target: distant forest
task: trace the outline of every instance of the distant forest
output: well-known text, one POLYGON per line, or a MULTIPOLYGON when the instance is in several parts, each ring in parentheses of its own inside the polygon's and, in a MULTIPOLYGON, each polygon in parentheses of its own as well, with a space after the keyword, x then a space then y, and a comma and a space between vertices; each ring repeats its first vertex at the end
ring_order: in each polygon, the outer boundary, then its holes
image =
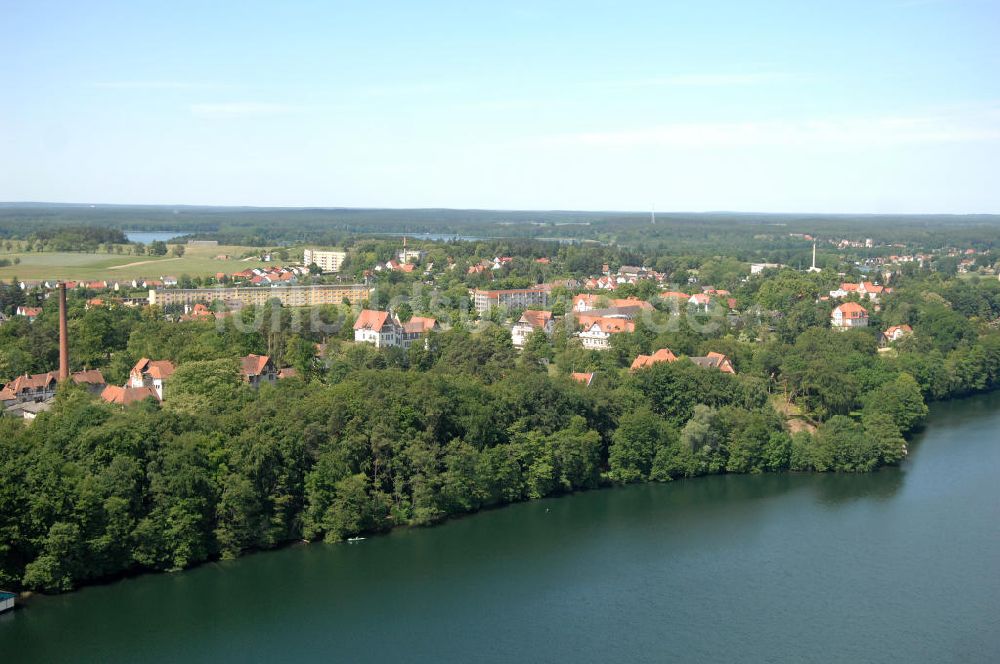
POLYGON ((870 238, 877 244, 906 243, 909 249, 931 249, 946 246, 973 247, 984 251, 1000 245, 1000 215, 841 215, 737 213, 658 213, 654 225, 649 212, 520 211, 431 209, 267 208, 232 207, 73 205, 0 203, 0 239, 20 239, 61 228, 87 226, 123 230, 157 230, 191 234, 192 238, 214 239, 226 244, 267 246, 309 243, 336 245, 357 234, 425 234, 479 238, 520 238, 602 242, 676 253, 712 253, 749 258, 765 246, 772 251, 785 245, 801 247, 802 240, 789 237, 793 234, 809 234, 824 240, 832 238, 858 240, 870 238))

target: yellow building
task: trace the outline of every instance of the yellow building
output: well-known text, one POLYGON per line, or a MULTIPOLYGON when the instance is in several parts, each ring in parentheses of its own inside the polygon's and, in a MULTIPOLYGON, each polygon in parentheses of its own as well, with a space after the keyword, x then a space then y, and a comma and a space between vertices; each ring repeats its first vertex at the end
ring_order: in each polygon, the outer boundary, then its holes
POLYGON ((371 288, 355 283, 354 285, 327 285, 248 287, 208 288, 149 290, 149 304, 162 306, 175 305, 192 305, 199 302, 208 304, 214 301, 237 302, 244 306, 261 306, 274 299, 278 300, 283 306, 291 307, 342 304, 345 298, 352 304, 359 304, 370 297, 371 288))

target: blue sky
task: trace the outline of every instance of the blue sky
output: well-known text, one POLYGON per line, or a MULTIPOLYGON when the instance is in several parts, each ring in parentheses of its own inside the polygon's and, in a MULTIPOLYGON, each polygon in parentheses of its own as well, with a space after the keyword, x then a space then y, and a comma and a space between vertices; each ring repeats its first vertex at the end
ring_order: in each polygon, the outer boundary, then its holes
POLYGON ((720 210, 846 212, 1000 212, 1000 2, 983 0, 749 1, 711 2, 391 2, 0 2, 0 200, 137 203, 556 209, 720 210))

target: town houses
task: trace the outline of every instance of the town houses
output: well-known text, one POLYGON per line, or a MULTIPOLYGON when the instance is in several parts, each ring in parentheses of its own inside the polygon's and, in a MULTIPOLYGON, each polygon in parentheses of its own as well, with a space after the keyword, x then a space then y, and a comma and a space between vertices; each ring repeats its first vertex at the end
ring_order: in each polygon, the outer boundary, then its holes
MULTIPOLYGON (((723 373, 736 374, 735 369, 731 360, 724 354, 716 352, 710 352, 705 356, 692 356, 687 359, 696 365, 705 368, 715 369, 723 373)), ((664 348, 658 350, 651 355, 638 355, 633 361, 629 370, 633 372, 661 363, 673 363, 680 359, 670 349, 664 348)))
MULTIPOLYGON (((241 308, 269 306, 325 308, 352 307, 353 323, 353 341, 381 348, 410 348, 416 341, 430 348, 429 335, 442 329, 430 312, 435 298, 410 299, 411 306, 424 315, 399 318, 403 309, 389 304, 412 288, 429 286, 447 294, 448 321, 461 319, 463 328, 477 332, 497 323, 507 328, 513 348, 523 349, 533 334, 551 337, 559 330, 565 335, 546 357, 558 364, 564 345, 574 359, 573 368, 605 367, 609 357, 578 360, 575 350, 607 351, 616 336, 642 331, 642 349, 654 337, 669 339, 658 325, 677 315, 701 322, 713 313, 741 339, 763 339, 767 314, 778 320, 783 313, 779 304, 764 312, 757 304, 758 316, 736 316, 737 297, 752 311, 757 286, 791 268, 762 260, 775 257, 764 253, 726 273, 694 261, 671 269, 673 276, 683 273, 676 284, 648 265, 601 265, 601 269, 569 270, 562 251, 514 253, 518 245, 490 247, 489 253, 463 254, 443 245, 428 250, 406 247, 364 253, 349 245, 347 249, 303 249, 303 265, 248 267, 231 274, 217 272, 214 278, 162 275, 157 278, 99 279, 65 282, 66 287, 76 291, 73 307, 103 310, 92 315, 96 318, 123 305, 152 305, 149 314, 177 324, 213 321, 241 308), (342 271, 346 265, 353 274, 342 277, 323 275, 342 271), (429 255, 446 268, 434 271, 429 255), (139 289, 147 289, 148 297, 135 299, 139 289), (388 298, 380 288, 392 289, 388 298)), ((881 329, 879 300, 891 294, 892 271, 865 267, 859 261, 838 276, 828 265, 816 281, 809 300, 830 301, 830 326, 839 330, 869 327, 869 310, 881 329)), ((136 363, 123 386, 104 385, 103 378, 86 379, 107 401, 122 406, 146 399, 169 400, 174 364, 167 359, 143 358, 136 363)), ((726 355, 714 352, 701 356, 678 355, 666 347, 635 357, 630 367, 634 372, 659 363, 682 361, 726 373, 735 373, 734 363, 726 355)), ((21 282, 26 290, 5 312, 49 325, 46 300, 59 281, 21 282)), ((239 378, 254 388, 294 374, 278 364, 282 353, 251 355, 239 359, 239 378)), ((24 402, 46 402, 55 394, 55 373, 12 379, 2 393, 24 402)), ((912 333, 908 325, 893 325, 878 336, 883 349, 912 333)), ((308 342, 338 345, 337 338, 313 335, 308 342)), ((967 262, 974 256, 956 250, 954 257, 967 262)), ((219 320, 218 330, 226 329, 232 321, 219 320)), ((627 263, 643 260, 630 253, 627 263)), ((578 372, 589 383, 592 373, 578 372)), ((626 359, 615 353, 612 363, 626 359)), ((872 257, 876 263, 893 257, 872 257)), ((672 262, 655 260, 656 267, 672 262)), ((905 282, 901 274, 894 285, 905 282)))
POLYGON ((879 297, 884 293, 892 291, 880 285, 867 281, 863 281, 857 284, 851 283, 841 283, 838 289, 830 291, 830 297, 838 299, 847 297, 852 294, 856 294, 860 299, 867 299, 873 302, 878 302, 879 297))
POLYGON ((602 308, 619 308, 636 307, 643 310, 652 311, 654 307, 651 303, 635 297, 623 298, 608 298, 600 294, 593 294, 583 293, 573 297, 572 310, 576 312, 586 312, 602 308))
POLYGON ((651 355, 639 354, 633 361, 629 370, 635 371, 661 362, 665 362, 669 363, 677 360, 677 356, 668 348, 664 348, 656 351, 651 355))
MULTIPOLYGON (((55 396, 58 379, 58 373, 53 371, 42 374, 24 375, 16 378, 0 389, 0 401, 5 407, 16 403, 35 402, 44 402, 55 396)), ((76 383, 88 388, 93 392, 102 390, 106 382, 100 370, 85 370, 70 374, 70 378, 76 383)))

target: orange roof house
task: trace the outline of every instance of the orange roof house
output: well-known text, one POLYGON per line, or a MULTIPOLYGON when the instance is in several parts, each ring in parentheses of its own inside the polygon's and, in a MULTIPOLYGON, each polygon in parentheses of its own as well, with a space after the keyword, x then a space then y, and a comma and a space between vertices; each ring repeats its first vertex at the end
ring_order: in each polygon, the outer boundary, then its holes
POLYGON ((522 314, 521 319, 524 323, 529 325, 535 329, 545 328, 552 319, 553 315, 551 311, 539 310, 525 310, 522 314))
POLYGON ((573 297, 572 311, 583 312, 598 308, 597 305, 598 300, 605 296, 594 294, 582 293, 573 297))
POLYGON ((273 382, 277 380, 278 376, 278 371, 274 364, 269 356, 263 355, 250 354, 240 358, 240 373, 243 381, 249 384, 253 387, 257 387, 264 382, 273 382))
POLYGON ((389 313, 385 311, 367 310, 362 310, 355 322, 353 328, 355 330, 367 330, 378 331, 382 330, 389 318, 389 313))
POLYGON ((610 336, 614 334, 635 332, 635 323, 627 318, 580 315, 578 321, 581 327, 581 331, 578 335, 584 348, 592 350, 604 350, 610 347, 610 336))
POLYGON ((101 371, 96 369, 90 369, 76 372, 71 375, 72 380, 77 384, 87 386, 93 389, 99 387, 103 388, 107 383, 101 371))
POLYGON ((641 309, 650 311, 654 309, 653 304, 635 297, 629 297, 625 298, 614 299, 610 301, 612 307, 617 308, 638 307, 641 309))
POLYGON ((867 327, 869 318, 867 310, 859 304, 855 302, 849 302, 840 305, 834 309, 831 315, 831 326, 836 329, 848 329, 862 327, 867 327))
POLYGON ((411 334, 422 334, 433 330, 437 327, 437 323, 436 319, 429 317, 425 317, 413 316, 405 323, 402 326, 404 333, 411 334))
POLYGON ((524 311, 518 321, 512 326, 511 331, 512 344, 517 348, 523 348, 525 345, 529 336, 536 331, 540 331, 547 335, 552 333, 553 327, 553 317, 552 312, 543 310, 533 310, 529 309, 524 311))
POLYGON ((689 358, 692 362, 701 367, 717 369, 723 373, 734 374, 736 373, 733 365, 731 361, 726 355, 715 352, 710 352, 705 356, 689 358))
POLYGON ((594 374, 593 372, 588 373, 578 372, 574 372, 569 375, 574 380, 584 384, 585 386, 589 386, 593 380, 594 374))
POLYGON ((133 374, 148 375, 156 379, 166 379, 170 377, 175 370, 174 364, 168 360, 151 360, 147 358, 141 358, 132 369, 133 374))
POLYGON ((664 348, 658 350, 651 355, 638 355, 632 363, 630 368, 632 371, 651 366, 654 364, 664 362, 674 362, 678 359, 670 349, 664 348))
POLYGON ((31 321, 37 318, 42 312, 42 307, 18 306, 16 310, 16 315, 27 317, 31 321))
POLYGON ((101 398, 108 403, 125 406, 150 398, 160 401, 159 395, 155 388, 151 386, 129 387, 130 386, 121 387, 109 385, 101 392, 101 398))
POLYGON ((151 360, 147 358, 141 358, 131 370, 127 387, 135 388, 142 387, 151 387, 155 389, 158 399, 162 401, 164 397, 164 384, 175 371, 173 363, 167 360, 151 360))
POLYGON ((912 333, 913 331, 910 325, 897 325, 889 327, 883 334, 884 338, 889 342, 896 341, 912 333))

